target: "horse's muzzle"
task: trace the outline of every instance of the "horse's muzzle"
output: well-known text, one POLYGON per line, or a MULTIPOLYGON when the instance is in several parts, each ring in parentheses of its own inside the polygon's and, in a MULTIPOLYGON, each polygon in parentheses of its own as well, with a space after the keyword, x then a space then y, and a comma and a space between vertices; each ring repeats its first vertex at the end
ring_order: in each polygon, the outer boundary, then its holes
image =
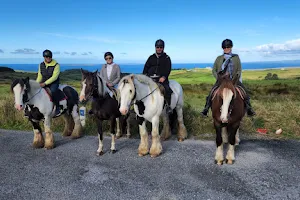
POLYGON ((84 103, 82 102, 86 100, 85 95, 80 95, 79 100, 81 103, 84 103))
POLYGON ((124 108, 120 108, 119 110, 122 115, 126 115, 128 113, 128 109, 124 108))
POLYGON ((24 108, 24 106, 19 104, 15 104, 15 108, 19 111, 23 110, 24 108))

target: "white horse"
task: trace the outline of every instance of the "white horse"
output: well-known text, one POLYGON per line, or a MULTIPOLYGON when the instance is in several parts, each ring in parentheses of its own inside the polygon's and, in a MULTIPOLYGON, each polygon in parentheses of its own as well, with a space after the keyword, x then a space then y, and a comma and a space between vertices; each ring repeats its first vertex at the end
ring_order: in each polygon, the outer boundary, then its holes
MULTIPOLYGON (((124 77, 120 80, 118 87, 120 98, 120 111, 123 115, 127 114, 129 110, 131 105, 134 104, 134 110, 136 114, 139 119, 139 129, 141 140, 138 151, 139 156, 142 156, 148 154, 148 135, 146 129, 146 124, 145 120, 152 122, 152 144, 150 149, 150 153, 151 157, 155 157, 161 154, 162 150, 159 133, 159 119, 162 115, 164 124, 162 134, 161 134, 163 138, 168 138, 171 134, 169 123, 169 117, 166 113, 166 111, 164 108, 164 97, 159 88, 157 83, 156 83, 150 78, 145 75, 135 75, 131 74, 124 77)), ((173 92, 171 98, 171 108, 176 109, 178 122, 178 140, 183 141, 187 136, 186 129, 183 120, 183 112, 182 110, 184 102, 183 101, 183 91, 181 85, 177 82, 171 79, 169 83, 173 92)))
POLYGON ((38 148, 44 147, 47 149, 51 149, 55 147, 53 133, 51 129, 51 119, 59 116, 63 114, 65 122, 65 128, 64 126, 63 136, 72 136, 72 138, 77 138, 81 137, 82 131, 82 126, 80 122, 78 108, 78 102, 79 98, 76 90, 69 86, 59 85, 60 92, 60 96, 64 97, 66 98, 59 98, 61 99, 60 103, 61 111, 59 115, 55 116, 55 107, 51 99, 51 94, 39 85, 35 80, 31 80, 27 77, 26 79, 18 79, 14 80, 11 86, 11 90, 13 91, 15 100, 15 108, 19 111, 24 110, 27 115, 29 120, 32 124, 34 133, 33 147, 38 148), (39 122, 42 120, 44 120, 45 140, 44 140, 39 122))

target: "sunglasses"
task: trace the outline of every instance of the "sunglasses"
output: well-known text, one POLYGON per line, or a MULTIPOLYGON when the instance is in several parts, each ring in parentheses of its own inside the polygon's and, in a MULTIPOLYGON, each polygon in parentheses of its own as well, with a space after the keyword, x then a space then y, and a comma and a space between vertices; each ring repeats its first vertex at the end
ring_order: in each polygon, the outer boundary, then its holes
POLYGON ((161 46, 156 46, 157 49, 163 49, 163 47, 161 46))
POLYGON ((232 47, 230 47, 223 47, 223 49, 228 49, 232 47))
POLYGON ((105 60, 111 60, 112 58, 113 57, 109 57, 105 58, 105 60))

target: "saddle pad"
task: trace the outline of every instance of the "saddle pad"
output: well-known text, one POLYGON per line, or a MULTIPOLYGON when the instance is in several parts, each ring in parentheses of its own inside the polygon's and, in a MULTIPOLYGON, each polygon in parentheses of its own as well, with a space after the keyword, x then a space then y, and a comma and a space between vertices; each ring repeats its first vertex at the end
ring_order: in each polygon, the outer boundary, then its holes
MULTIPOLYGON (((63 91, 59 89, 58 89, 57 93, 56 96, 57 94, 57 99, 59 99, 59 101, 66 100, 67 98, 67 97, 63 91)), ((50 90, 47 86, 46 88, 44 88, 47 93, 49 97, 51 102, 54 101, 52 99, 52 95, 50 90)))

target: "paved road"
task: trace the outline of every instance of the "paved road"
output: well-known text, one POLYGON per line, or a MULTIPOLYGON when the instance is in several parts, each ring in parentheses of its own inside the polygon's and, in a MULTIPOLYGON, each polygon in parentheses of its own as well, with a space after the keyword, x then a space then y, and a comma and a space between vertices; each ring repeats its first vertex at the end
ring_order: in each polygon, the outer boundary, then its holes
POLYGON ((248 140, 242 141, 236 152, 236 164, 230 165, 216 166, 214 162, 215 145, 213 141, 201 141, 187 140, 182 143, 172 140, 163 142, 164 153, 160 157, 152 158, 150 156, 138 157, 137 152, 139 140, 122 138, 116 141, 116 147, 120 150, 114 154, 107 153, 110 147, 110 138, 104 138, 104 149, 106 153, 101 157, 96 156, 97 144, 97 137, 89 136, 74 140, 55 135, 57 146, 54 150, 34 149, 30 146, 33 136, 31 132, 6 131, 0 129, 0 199, 102 199, 193 199, 272 199, 300 199, 300 141, 270 141, 248 140))

